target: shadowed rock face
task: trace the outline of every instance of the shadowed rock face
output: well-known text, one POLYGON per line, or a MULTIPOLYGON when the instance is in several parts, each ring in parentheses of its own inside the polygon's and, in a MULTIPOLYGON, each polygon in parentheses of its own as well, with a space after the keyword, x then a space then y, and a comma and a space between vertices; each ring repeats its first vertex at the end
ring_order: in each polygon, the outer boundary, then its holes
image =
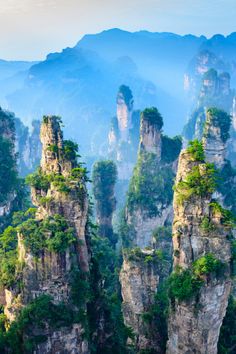
POLYGON ((200 173, 204 173, 205 164, 193 160, 189 153, 183 151, 180 156, 176 181, 176 191, 174 195, 174 211, 173 234, 174 260, 174 267, 180 267, 184 270, 189 269, 193 266, 193 262, 210 253, 218 260, 224 264, 224 274, 220 276, 209 274, 202 275, 202 284, 197 295, 195 294, 184 300, 180 300, 175 298, 171 300, 170 314, 168 322, 168 330, 169 338, 167 348, 167 354, 197 353, 202 354, 216 354, 220 328, 225 314, 231 287, 230 271, 231 247, 228 236, 232 231, 222 224, 222 217, 220 213, 213 210, 211 205, 212 197, 210 193, 200 196, 194 194, 188 199, 180 203, 179 198, 178 183, 185 180, 188 175, 195 167, 199 167, 200 173), (211 230, 203 229, 202 222, 205 217, 214 226, 211 230))
POLYGON ((226 154, 226 145, 228 138, 228 134, 230 126, 230 119, 227 114, 222 111, 216 110, 215 112, 211 112, 210 109, 207 113, 205 126, 204 131, 203 143, 207 161, 214 163, 217 168, 219 168, 223 166, 225 162, 226 154), (224 127, 221 127, 221 119, 226 119, 228 126, 226 134, 226 138, 224 139, 223 131, 224 127), (223 115, 221 118, 221 113, 223 115))
POLYGON ((140 138, 140 151, 142 151, 155 154, 156 156, 157 161, 159 162, 161 158, 161 149, 162 145, 161 138, 161 127, 157 124, 148 119, 145 115, 144 113, 141 121, 140 138))
POLYGON ((117 99, 117 116, 118 124, 120 135, 121 140, 123 141, 127 141, 129 136, 129 130, 131 129, 132 123, 133 103, 133 99, 131 91, 126 87, 126 91, 125 93, 123 89, 118 92, 117 99))
POLYGON ((171 246, 171 232, 167 226, 171 224, 173 215, 172 208, 172 193, 170 198, 164 199, 159 196, 160 188, 173 189, 167 184, 171 182, 175 172, 175 158, 167 163, 162 160, 162 141, 163 137, 161 133, 162 123, 162 119, 158 111, 154 107, 144 111, 141 115, 140 142, 138 157, 138 161, 135 167, 128 194, 127 205, 125 211, 125 222, 127 226, 127 232, 124 236, 124 241, 129 243, 123 254, 124 259, 122 268, 120 274, 120 278, 123 302, 123 311, 125 324, 133 329, 135 336, 134 344, 137 351, 146 350, 150 350, 156 353, 163 353, 163 339, 158 331, 151 322, 147 323, 144 319, 144 313, 149 312, 155 301, 155 295, 160 285, 170 272, 172 247, 171 246), (158 259, 158 252, 164 253, 164 260, 158 259), (155 186, 151 184, 155 178, 161 178, 155 186), (169 178, 163 173, 170 173, 169 178), (140 189, 140 195, 135 192, 140 189), (142 202, 143 198, 148 202, 142 202), (152 201, 152 205, 149 205, 150 201, 152 201), (158 230, 156 234, 154 230, 158 230))
MULTIPOLYGON (((20 307, 28 304, 41 295, 46 294, 51 296, 53 304, 57 305, 63 303, 74 311, 78 310, 72 299, 72 279, 76 271, 84 274, 84 280, 88 276, 89 268, 89 252, 87 227, 88 217, 88 201, 86 188, 83 179, 79 181, 72 177, 72 168, 76 167, 75 159, 69 159, 65 156, 63 136, 57 117, 45 117, 41 127, 42 156, 41 163, 41 175, 45 177, 52 176, 67 178, 68 188, 66 192, 60 191, 54 182, 50 182, 47 188, 31 187, 32 198, 34 205, 38 207, 35 220, 39 223, 49 217, 53 218, 60 214, 73 232, 75 239, 73 243, 67 245, 66 249, 59 251, 52 251, 43 247, 36 258, 30 249, 24 243, 25 236, 23 231, 18 234, 18 251, 19 263, 23 264, 22 275, 22 290, 14 289, 6 290, 6 300, 5 313, 10 320, 14 319, 20 307), (42 198, 46 198, 46 203, 41 202, 42 198)), ((78 323, 71 323, 69 327, 53 328, 48 326, 39 333, 46 337, 45 342, 36 345, 35 353, 62 353, 89 354, 88 343, 84 336, 85 330, 83 324, 78 321, 78 323)), ((83 305, 83 310, 86 314, 86 299, 83 305)), ((49 230, 45 237, 52 237, 49 230)))

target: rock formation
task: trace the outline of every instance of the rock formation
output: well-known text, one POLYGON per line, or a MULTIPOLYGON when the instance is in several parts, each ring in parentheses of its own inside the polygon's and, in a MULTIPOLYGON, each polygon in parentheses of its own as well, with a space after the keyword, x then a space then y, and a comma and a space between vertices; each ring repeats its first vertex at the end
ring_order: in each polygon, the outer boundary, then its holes
POLYGON ((201 50, 192 60, 189 65, 187 71, 184 76, 184 88, 187 93, 192 101, 195 101, 198 96, 199 90, 202 84, 202 80, 204 76, 209 70, 213 68, 218 71, 223 72, 229 68, 223 61, 212 52, 208 50, 201 50))
POLYGON ((118 182, 117 187, 119 191, 116 195, 119 204, 123 203, 126 191, 127 191, 129 180, 131 176, 136 159, 139 141, 140 115, 139 111, 133 111, 133 96, 129 86, 122 85, 119 89, 117 96, 117 111, 116 115, 112 120, 111 128, 108 137, 108 157, 113 160, 114 160, 117 165, 118 175, 118 182))
POLYGON ((18 168, 20 176, 25 176, 28 174, 33 172, 40 163, 41 154, 42 152, 42 148, 40 140, 40 121, 36 121, 36 120, 32 122, 32 128, 29 132, 29 128, 24 125, 19 119, 15 117, 16 135, 16 150, 18 154, 18 168))
POLYGON ((204 125, 206 118, 206 112, 209 108, 214 107, 221 109, 225 111, 229 114, 232 110, 233 102, 233 97, 234 93, 230 86, 230 76, 227 72, 217 73, 217 71, 213 69, 209 69, 203 76, 201 84, 198 95, 194 103, 194 108, 186 125, 184 128, 183 134, 186 140, 190 140, 197 139, 201 140, 203 135, 204 125))
POLYGON ((231 287, 230 271, 231 251, 231 244, 230 240, 231 226, 230 214, 217 203, 212 197, 215 187, 214 166, 205 162, 203 149, 201 143, 195 142, 186 150, 182 151, 179 161, 175 187, 174 200, 173 242, 174 250, 174 271, 171 276, 169 293, 171 301, 168 323, 168 330, 169 338, 167 348, 169 354, 193 353, 216 354, 220 328, 225 314, 231 287))
POLYGON ((123 301, 123 312, 126 325, 133 329, 135 336, 134 343, 137 351, 144 350, 153 350, 158 353, 164 351, 164 339, 155 327, 153 317, 149 322, 145 321, 145 314, 150 313, 151 309, 155 304, 155 295, 159 286, 167 276, 170 270, 171 248, 171 232, 168 226, 172 221, 172 185, 175 172, 175 162, 181 147, 181 141, 177 138, 173 139, 163 136, 161 131, 163 123, 162 118, 156 108, 145 109, 141 116, 140 145, 138 156, 138 161, 135 167, 128 192, 124 218, 121 225, 121 229, 123 240, 123 255, 124 259, 120 277, 123 301))
POLYGON ((215 108, 212 108, 207 110, 206 116, 206 120, 204 129, 203 144, 206 156, 207 162, 214 163, 217 168, 221 168, 225 164, 226 154, 226 144, 229 137, 229 133, 231 122, 229 115, 225 112, 215 108))
POLYGON ((17 189, 20 194, 20 187, 18 178, 17 173, 17 157, 15 151, 15 129, 14 120, 11 114, 5 111, 0 108, 0 152, 1 158, 0 165, 1 163, 0 180, 0 230, 4 227, 13 210, 17 208, 19 201, 17 197, 17 189))
POLYGON ((35 353, 89 353, 88 343, 85 337, 86 321, 87 286, 89 267, 89 252, 87 227, 88 217, 88 202, 85 184, 86 178, 85 169, 77 163, 77 145, 69 141, 63 140, 60 124, 60 120, 56 116, 44 117, 41 129, 42 155, 40 170, 28 178, 30 184, 33 203, 37 207, 35 217, 32 216, 17 227, 18 235, 18 256, 15 279, 14 283, 5 289, 5 314, 10 322, 14 321, 9 329, 13 331, 15 324, 28 310, 33 322, 22 329, 21 345, 25 348, 27 340, 31 340, 33 348, 35 353), (41 314, 47 306, 51 309, 40 319, 41 314), (39 316, 38 321, 34 320, 34 316, 39 316), (16 280, 20 280, 21 286, 16 280), (32 311, 36 308, 36 314, 32 311))
POLYGON ((131 130, 132 124, 133 102, 133 97, 132 93, 128 87, 124 85, 122 85, 119 90, 117 97, 117 118, 121 141, 128 141, 129 133, 130 128, 131 130))
POLYGON ((99 227, 99 235, 110 240, 111 244, 115 247, 116 240, 114 236, 112 222, 113 213, 114 213, 116 205, 115 192, 115 184, 117 177, 117 171, 116 166, 113 161, 105 160, 103 161, 99 161, 94 165, 92 178, 93 182, 93 192, 95 199, 96 215, 97 223, 99 227))

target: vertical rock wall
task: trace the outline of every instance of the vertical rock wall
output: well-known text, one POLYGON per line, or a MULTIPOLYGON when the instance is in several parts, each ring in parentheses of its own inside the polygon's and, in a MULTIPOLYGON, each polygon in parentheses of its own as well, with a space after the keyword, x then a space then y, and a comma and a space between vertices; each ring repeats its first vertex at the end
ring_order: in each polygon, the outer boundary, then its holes
POLYGON ((171 247, 171 234, 169 226, 172 220, 172 178, 174 177, 175 165, 174 161, 179 153, 180 146, 176 147, 175 153, 167 164, 163 159, 162 149, 164 141, 161 132, 163 121, 157 109, 151 108, 144 111, 141 116, 140 143, 138 158, 130 184, 124 218, 125 230, 123 234, 124 259, 120 275, 123 301, 123 312, 126 325, 133 329, 135 336, 134 344, 137 351, 144 350, 151 350, 156 353, 160 353, 164 351, 163 339, 151 320, 149 323, 144 320, 145 314, 150 312, 155 300, 155 295, 159 286, 168 275, 170 271, 171 247))
POLYGON ((202 178, 206 180, 206 172, 207 166, 204 162, 196 161, 189 152, 183 151, 180 156, 176 181, 176 190, 174 196, 173 244, 174 248, 174 268, 180 283, 175 284, 174 295, 187 283, 182 282, 184 271, 188 270, 193 273, 191 282, 196 286, 197 290, 186 297, 187 290, 183 290, 182 298, 172 297, 168 325, 169 338, 168 342, 167 353, 171 354, 192 353, 216 354, 220 328, 225 314, 231 287, 230 271, 231 249, 229 238, 231 230, 225 223, 220 207, 215 207, 212 198, 212 188, 206 189, 203 193, 192 191, 185 200, 180 199, 182 193, 188 191, 186 184, 183 190, 183 185, 193 171, 199 170, 199 184, 202 178), (220 274, 210 273, 210 268, 199 271, 196 264, 206 264, 207 255, 220 265, 220 274), (200 282, 200 286, 195 283, 196 279, 200 282))

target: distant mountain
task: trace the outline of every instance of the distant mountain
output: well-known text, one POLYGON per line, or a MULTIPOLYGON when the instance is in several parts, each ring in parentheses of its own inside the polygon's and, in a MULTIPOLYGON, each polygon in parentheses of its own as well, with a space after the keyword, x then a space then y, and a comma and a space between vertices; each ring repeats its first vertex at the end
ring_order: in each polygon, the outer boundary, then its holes
MULTIPOLYGON (((128 85, 133 92, 135 103, 135 108, 143 109, 147 106, 157 105, 165 120, 165 131, 172 135, 181 132, 190 105, 184 90, 184 74, 189 74, 192 63, 201 51, 207 50, 217 57, 217 62, 223 62, 223 66, 232 68, 231 72, 234 72, 236 54, 236 32, 228 36, 215 35, 210 40, 203 36, 198 37, 191 35, 182 36, 171 33, 152 33, 145 31, 136 32, 132 33, 118 29, 113 29, 96 34, 84 36, 74 48, 66 48, 60 53, 49 54, 45 61, 36 64, 27 69, 26 76, 20 79, 16 88, 6 95, 8 107, 12 110, 26 122, 40 118, 44 114, 58 114, 62 116, 66 124, 66 134, 79 142, 84 151, 96 154, 106 138, 110 120, 115 112, 115 97, 119 86, 123 84, 128 85)), ((3 86, 0 81, 0 92, 3 86)))
POLYGON ((36 64, 36 62, 18 61, 11 61, 1 60, 0 58, 0 99, 1 105, 7 107, 8 104, 6 98, 7 95, 13 92, 17 89, 22 87, 23 85, 29 69, 32 65, 36 64))

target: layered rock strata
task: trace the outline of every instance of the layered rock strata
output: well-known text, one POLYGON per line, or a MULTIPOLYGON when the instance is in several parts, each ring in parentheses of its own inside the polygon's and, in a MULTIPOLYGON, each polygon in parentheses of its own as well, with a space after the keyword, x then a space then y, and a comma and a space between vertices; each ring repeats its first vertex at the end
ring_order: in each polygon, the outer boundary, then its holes
POLYGON ((128 192, 124 218, 123 246, 124 250, 123 255, 124 259, 120 277, 123 301, 123 312, 126 325, 134 329, 136 350, 153 350, 157 352, 163 352, 163 339, 153 325, 152 321, 148 324, 144 319, 144 315, 149 312, 155 301, 155 295, 159 286, 167 276, 170 270, 171 249, 170 224, 172 220, 172 181, 175 171, 175 162, 182 143, 178 139, 171 155, 166 147, 172 146, 173 140, 163 136, 161 130, 163 125, 162 118, 155 107, 144 111, 141 116, 140 145, 138 156, 138 161, 135 167, 128 192))
MULTIPOLYGON (((88 201, 83 168, 76 163, 76 145, 69 141, 64 141, 58 117, 52 117, 44 117, 41 129, 42 155, 40 170, 31 177, 31 191, 33 203, 37 208, 35 219, 30 220, 18 227, 18 261, 22 268, 20 275, 22 287, 14 286, 10 289, 6 289, 6 300, 5 313, 10 321, 17 320, 19 308, 27 306, 33 301, 46 295, 50 297, 52 306, 64 306, 67 316, 82 312, 86 317, 86 307, 85 290, 82 286, 87 280, 89 269, 89 252, 87 227, 88 217, 88 201), (42 247, 38 246, 37 242, 42 242, 42 247), (75 296, 75 286, 78 292, 75 296)), ((84 320, 78 318, 70 321, 68 325, 54 326, 48 323, 41 330, 36 324, 32 323, 33 336, 40 335, 43 339, 35 346, 34 353, 89 353, 88 342, 84 337, 85 331, 84 320)))
POLYGON ((212 198, 214 184, 212 166, 198 160, 189 151, 183 150, 180 156, 174 198, 173 246, 174 250, 174 270, 170 311, 168 323, 168 332, 169 338, 167 348, 169 354, 193 353, 216 354, 220 328, 225 314, 231 287, 230 269, 231 253, 231 247, 230 240, 231 228, 224 218, 223 209, 212 198), (196 179, 196 187, 190 187, 192 177, 196 179), (191 282, 190 289, 184 288, 186 281, 191 282), (197 189, 201 184, 204 189, 197 189))

